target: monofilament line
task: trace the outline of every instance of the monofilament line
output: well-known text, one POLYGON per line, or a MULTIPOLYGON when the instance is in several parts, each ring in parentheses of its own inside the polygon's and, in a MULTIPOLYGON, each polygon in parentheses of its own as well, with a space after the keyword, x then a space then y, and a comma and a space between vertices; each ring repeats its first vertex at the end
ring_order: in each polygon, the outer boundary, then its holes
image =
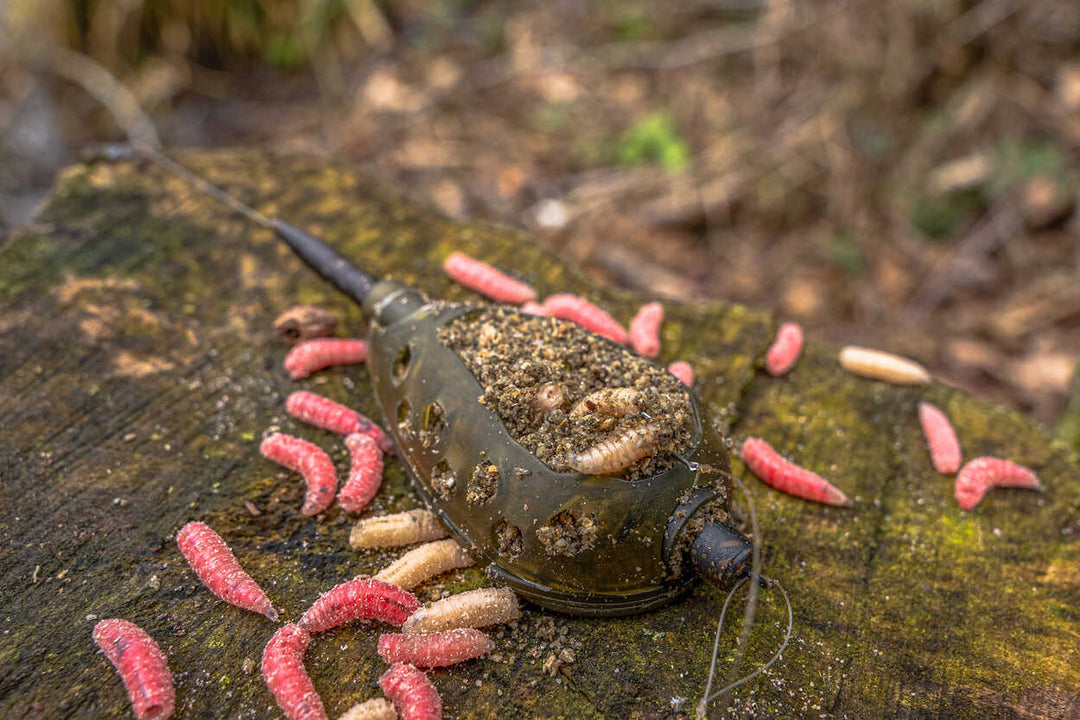
POLYGON ((138 153, 202 192, 208 195, 258 225, 267 229, 276 230, 276 225, 272 220, 250 206, 243 203, 185 167, 162 153, 152 146, 144 143, 132 143, 138 153))
MULTIPOLYGON (((766 663, 753 672, 725 686, 710 695, 707 688, 703 701, 704 705, 739 686, 748 682, 760 675, 777 662, 788 645, 793 629, 793 612, 789 597, 781 584, 777 580, 764 576, 757 576, 758 580, 765 584, 766 588, 779 590, 785 602, 787 613, 787 625, 784 639, 780 646, 766 663)), ((729 594, 721 613, 714 642, 714 654, 713 667, 715 667, 716 649, 723 624, 724 614, 735 590, 738 589, 738 584, 729 594)), ((739 584, 747 582, 750 578, 743 578, 739 584)), ((706 717, 699 713, 699 718, 706 717)))
POLYGON ((133 93, 102 66, 86 55, 55 45, 48 45, 27 41, 17 45, 18 54, 33 65, 42 67, 73 82, 108 109, 114 120, 127 137, 132 148, 138 153, 262 227, 274 230, 275 225, 273 221, 253 208, 230 196, 220 189, 160 152, 161 142, 153 122, 140 106, 133 93))
POLYGON ((704 693, 696 708, 696 716, 698 720, 707 719, 707 707, 710 702, 758 676, 774 664, 779 658, 788 645, 793 630, 793 616, 789 597, 778 581, 760 575, 760 531, 753 499, 745 486, 737 477, 730 476, 734 484, 737 484, 747 501, 753 532, 753 554, 752 569, 748 577, 742 578, 729 592, 723 606, 716 630, 710 668, 704 693), (784 638, 780 647, 766 664, 753 672, 726 685, 716 692, 711 692, 718 656, 719 639, 728 607, 736 591, 750 579, 756 580, 751 585, 742 630, 736 650, 736 663, 728 673, 729 677, 737 673, 744 654, 744 650, 756 610, 756 596, 759 582, 765 583, 768 588, 776 587, 782 594, 788 611, 788 623, 784 638))

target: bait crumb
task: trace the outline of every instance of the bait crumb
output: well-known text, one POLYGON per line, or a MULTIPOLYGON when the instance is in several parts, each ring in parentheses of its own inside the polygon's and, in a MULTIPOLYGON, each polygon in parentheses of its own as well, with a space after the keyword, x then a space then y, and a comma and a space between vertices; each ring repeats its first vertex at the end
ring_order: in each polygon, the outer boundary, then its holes
POLYGON ((574 324, 551 317, 531 317, 506 308, 483 308, 468 312, 439 330, 440 341, 460 356, 485 392, 478 400, 500 417, 512 438, 556 472, 572 472, 571 458, 609 441, 616 441, 644 423, 642 413, 663 422, 665 430, 658 439, 655 451, 620 472, 620 477, 633 480, 668 470, 677 462, 673 455, 688 450, 692 431, 692 414, 687 389, 673 376, 644 359, 574 324), (637 411, 618 418, 590 412, 573 419, 563 408, 574 406, 592 393, 607 388, 634 388, 637 392, 637 411), (547 394, 551 385, 559 386, 564 396, 561 406, 544 411, 549 404, 537 396, 547 394))
POLYGON ((428 406, 423 413, 422 426, 417 435, 422 445, 426 448, 434 447, 439 441, 445 428, 445 416, 441 406, 437 401, 428 406))
POLYGON ((476 465, 467 486, 466 501, 471 504, 483 504, 489 501, 495 494, 498 488, 499 474, 498 468, 489 461, 484 460, 476 465))
POLYGON ((522 530, 516 525, 502 520, 495 526, 496 533, 499 543, 499 553, 512 559, 518 558, 523 551, 522 530))
POLYGON ((446 461, 442 460, 435 466, 432 476, 432 485, 437 495, 444 500, 448 499, 452 496, 455 486, 455 474, 446 461))
POLYGON ((597 537, 597 531, 594 514, 582 515, 563 510, 555 515, 550 521, 535 532, 548 555, 556 555, 573 556, 583 551, 591 550, 595 545, 597 537))

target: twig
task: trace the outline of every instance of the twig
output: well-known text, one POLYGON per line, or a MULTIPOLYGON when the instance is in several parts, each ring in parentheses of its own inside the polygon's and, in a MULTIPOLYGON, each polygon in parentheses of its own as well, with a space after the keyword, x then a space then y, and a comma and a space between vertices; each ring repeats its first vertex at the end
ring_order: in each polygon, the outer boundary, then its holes
POLYGON ((908 310, 915 318, 923 318, 931 312, 950 295, 959 277, 959 268, 986 257, 998 246, 1012 237, 1020 229, 1020 219, 1018 211, 1010 202, 994 210, 980 223, 974 227, 962 241, 957 250, 943 266, 934 271, 915 294, 909 304, 908 310))
POLYGON ((347 12, 366 42, 377 51, 386 53, 393 45, 393 30, 385 16, 373 0, 345 0, 345 7, 347 12))
POLYGON ((596 59, 608 70, 673 70, 728 55, 741 53, 778 43, 789 34, 808 27, 805 23, 782 34, 759 34, 741 26, 719 28, 698 33, 673 41, 646 41, 634 43, 620 43, 601 46, 591 51, 581 51, 596 59))
POLYGON ((961 45, 966 45, 986 33, 1016 12, 1020 10, 1020 5, 1012 0, 984 0, 982 2, 951 21, 945 28, 946 34, 961 45))
POLYGON ((591 48, 582 48, 570 45, 550 46, 540 49, 537 63, 525 68, 512 68, 504 59, 494 60, 470 73, 466 89, 474 92, 493 88, 524 76, 544 74, 557 71, 578 71, 576 66, 590 62, 599 63, 605 71, 634 70, 673 70, 708 61, 724 56, 742 53, 778 44, 791 36, 820 23, 836 11, 831 11, 775 33, 756 33, 744 25, 722 27, 704 31, 671 41, 650 41, 610 43, 591 48))

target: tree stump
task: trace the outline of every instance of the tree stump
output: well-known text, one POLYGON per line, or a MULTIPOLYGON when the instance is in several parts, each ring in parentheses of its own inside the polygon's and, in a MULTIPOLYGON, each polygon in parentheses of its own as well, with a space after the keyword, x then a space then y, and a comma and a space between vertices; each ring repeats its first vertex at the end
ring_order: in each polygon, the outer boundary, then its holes
MULTIPOLYGON (((39 218, 0 249, 0 498, 5 512, 0 524, 0 715, 9 718, 131 717, 125 690, 89 636, 96 619, 123 616, 158 639, 176 676, 178 717, 280 717, 257 669, 275 623, 218 601, 200 585, 177 550, 173 535, 186 520, 205 520, 223 535, 287 619, 295 619, 327 587, 386 565, 396 553, 351 550, 346 542, 353 519, 335 508, 315 518, 300 516, 302 482, 258 456, 258 441, 273 425, 331 448, 341 470, 348 461, 336 438, 288 419, 282 400, 293 389, 310 388, 371 414, 376 410, 365 367, 335 368, 295 383, 285 373, 271 321, 291 304, 320 304, 336 311, 353 334, 365 334, 362 312, 301 266, 276 239, 150 165, 98 164, 68 170, 39 218)), ((811 342, 794 372, 779 380, 758 371, 775 322, 767 313, 724 303, 668 304, 660 363, 682 358, 694 364, 704 405, 734 444, 753 434, 830 479, 855 501, 851 509, 829 508, 777 494, 734 465, 756 499, 764 542, 765 573, 782 581, 794 602, 794 639, 779 664, 734 693, 729 717, 1067 718, 1080 716, 1080 492, 1075 455, 1029 419, 940 385, 905 389, 842 374, 834 347, 811 342), (915 409, 922 398, 936 403, 954 420, 966 457, 1005 456, 1037 470, 1046 491, 993 490, 971 514, 958 510, 949 479, 932 471, 915 409)), ((701 584, 664 610, 620 619, 581 619, 529 608, 516 628, 495 631, 496 653, 490 658, 431 673, 450 718, 678 718, 691 716, 703 687, 722 595, 701 584)), ((252 152, 185 155, 185 164, 261 210, 317 233, 378 276, 393 276, 449 301, 478 299, 441 275, 440 260, 457 249, 512 271, 546 294, 563 290, 590 296, 626 322, 643 299, 597 287, 519 231, 451 222, 342 167, 252 152)), ((375 682, 385 667, 374 651, 378 625, 362 623, 316 637, 306 663, 332 717, 379 692, 375 682)), ((744 670, 764 661, 780 642, 783 605, 764 590, 744 670)), ((385 486, 369 512, 401 511, 416 505, 398 461, 389 460, 385 486)), ((425 599, 486 584, 482 569, 454 573, 419 593, 425 599)), ((721 640, 720 675, 729 667, 737 620, 721 640)))

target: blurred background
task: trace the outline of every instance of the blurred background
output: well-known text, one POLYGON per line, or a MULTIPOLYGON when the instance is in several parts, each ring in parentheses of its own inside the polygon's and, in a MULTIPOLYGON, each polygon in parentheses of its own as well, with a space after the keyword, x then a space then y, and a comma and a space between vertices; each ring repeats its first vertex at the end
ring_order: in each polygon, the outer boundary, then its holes
POLYGON ((1080 349, 1080 222, 1076 212, 1080 149, 1080 3, 1071 0, 722 0, 508 2, 493 0, 0 0, 0 237, 28 221, 58 172, 91 143, 124 139, 113 118, 86 90, 99 94, 123 116, 126 107, 99 70, 118 78, 153 119, 165 146, 173 149, 248 146, 327 157, 376 173, 454 217, 491 220, 524 227, 601 279, 658 297, 727 299, 764 307, 802 323, 812 337, 881 347, 915 357, 947 381, 1032 414, 1045 423, 1080 422, 1080 407, 1069 392, 1080 349))

